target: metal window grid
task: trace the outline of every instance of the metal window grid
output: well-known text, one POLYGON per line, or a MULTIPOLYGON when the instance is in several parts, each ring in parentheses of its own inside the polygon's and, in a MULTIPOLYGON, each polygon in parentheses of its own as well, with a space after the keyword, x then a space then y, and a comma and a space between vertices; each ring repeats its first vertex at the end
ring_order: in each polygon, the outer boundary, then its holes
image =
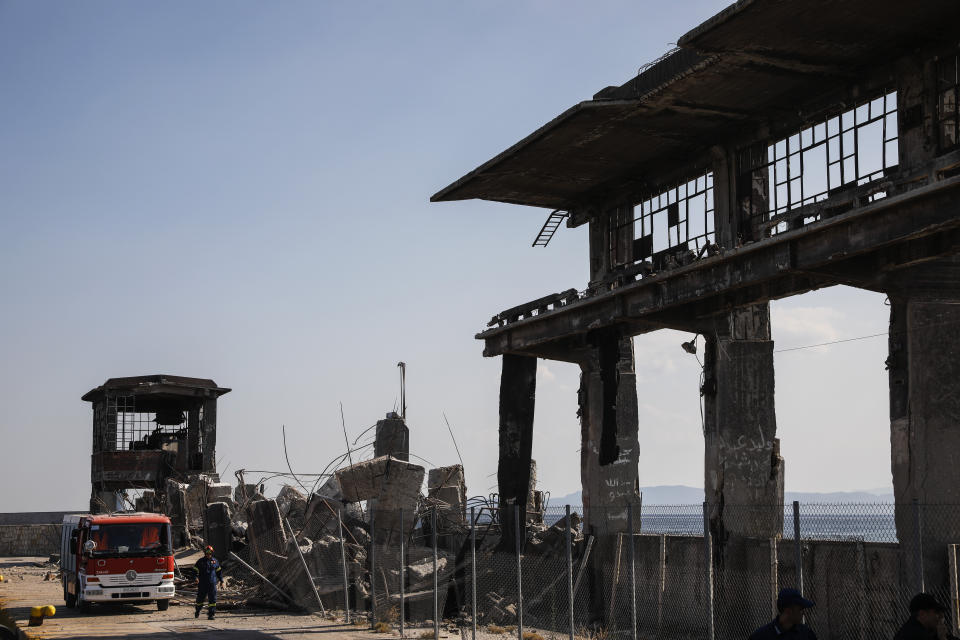
MULTIPOLYGON (((741 184, 745 184, 743 178, 749 176, 751 186, 761 185, 760 195, 753 187, 745 197, 751 216, 765 222, 796 208, 825 200, 834 190, 852 183, 864 185, 883 177, 886 171, 899 163, 897 94, 894 90, 863 102, 850 109, 824 119, 767 146, 764 154, 751 147, 741 151, 739 160, 741 184), (767 202, 762 202, 764 194, 767 202)), ((771 236, 792 227, 786 220, 768 229, 771 236)), ((793 223, 798 226, 818 220, 820 213, 814 212, 793 223)), ((884 191, 870 195, 870 201, 886 196, 884 191)))
MULTIPOLYGON (((185 435, 187 430, 187 412, 183 411, 183 420, 178 425, 157 425, 156 420, 156 413, 137 411, 135 396, 114 396, 107 399, 106 411, 95 411, 95 418, 100 422, 99 431, 108 441, 104 450, 123 451, 146 447, 146 438, 152 435, 185 435), (110 415, 116 415, 116 427, 112 435, 106 423, 110 415), (114 435, 113 439, 108 437, 114 435)), ((199 421, 202 425, 202 414, 199 421)))
MULTIPOLYGON (((610 248, 613 264, 643 260, 661 252, 692 249, 697 252, 707 245, 714 243, 714 209, 713 172, 706 173, 679 183, 646 197, 633 207, 633 218, 618 227, 618 232, 632 224, 634 232, 632 260, 624 260, 622 256, 617 256, 618 244, 614 242, 610 248)), ((617 233, 611 237, 619 237, 617 233)))

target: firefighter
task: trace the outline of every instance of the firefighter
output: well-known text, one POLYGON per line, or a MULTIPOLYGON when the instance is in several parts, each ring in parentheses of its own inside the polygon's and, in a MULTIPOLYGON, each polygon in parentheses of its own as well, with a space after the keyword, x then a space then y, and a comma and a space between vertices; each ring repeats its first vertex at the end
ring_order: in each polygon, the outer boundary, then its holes
POLYGON ((207 615, 208 619, 215 619, 217 585, 223 585, 222 568, 219 562, 213 555, 213 547, 208 545, 204 550, 204 557, 199 559, 195 565, 198 575, 198 587, 195 614, 198 618, 204 605, 204 599, 208 598, 209 602, 207 615))

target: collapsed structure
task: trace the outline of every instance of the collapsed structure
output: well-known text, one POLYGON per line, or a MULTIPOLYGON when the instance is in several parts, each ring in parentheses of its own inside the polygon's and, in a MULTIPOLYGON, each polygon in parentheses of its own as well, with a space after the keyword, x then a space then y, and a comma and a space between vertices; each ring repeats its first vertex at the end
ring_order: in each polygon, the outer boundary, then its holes
POLYGON ((499 485, 502 503, 525 504, 532 438, 537 357, 579 365, 583 502, 589 531, 626 531, 626 506, 637 501, 639 432, 633 336, 667 328, 702 335, 706 344, 703 383, 706 499, 721 581, 734 578, 744 541, 780 536, 783 525, 783 460, 777 438, 769 300, 840 284, 886 293, 890 301, 889 374, 893 482, 897 504, 897 535, 903 548, 923 551, 905 555, 906 576, 926 575, 928 588, 947 582, 946 545, 960 540, 960 524, 940 521, 918 530, 911 515, 910 502, 956 503, 960 495, 960 468, 950 456, 960 448, 960 370, 953 347, 960 318, 960 106, 960 55, 955 34, 960 5, 949 0, 934 0, 919 7, 889 0, 786 2, 740 1, 679 38, 678 47, 622 85, 604 88, 433 196, 432 202, 479 198, 552 210, 534 245, 545 245, 561 223, 589 226, 589 282, 584 290, 568 289, 497 313, 479 335, 486 357, 501 356, 499 485))

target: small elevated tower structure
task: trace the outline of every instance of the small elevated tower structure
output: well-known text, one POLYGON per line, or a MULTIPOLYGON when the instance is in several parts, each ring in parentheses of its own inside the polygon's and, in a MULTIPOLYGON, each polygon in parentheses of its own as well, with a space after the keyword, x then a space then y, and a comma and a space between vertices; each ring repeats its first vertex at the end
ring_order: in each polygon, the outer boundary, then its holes
POLYGON ((216 439, 217 399, 231 389, 218 387, 214 380, 164 375, 150 375, 133 377, 112 378, 83 395, 81 399, 93 404, 93 436, 91 466, 92 491, 90 509, 94 513, 117 509, 119 493, 131 489, 151 490, 158 496, 163 493, 167 478, 185 478, 200 473, 216 475, 215 451, 216 439))

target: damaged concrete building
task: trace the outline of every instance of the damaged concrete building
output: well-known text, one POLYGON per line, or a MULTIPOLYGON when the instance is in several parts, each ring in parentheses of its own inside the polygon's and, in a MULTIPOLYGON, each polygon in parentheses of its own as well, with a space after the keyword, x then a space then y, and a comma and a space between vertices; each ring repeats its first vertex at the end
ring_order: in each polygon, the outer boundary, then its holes
POLYGON ((538 358, 574 363, 580 367, 581 475, 587 529, 596 532, 626 531, 626 505, 637 501, 639 431, 633 336, 668 328, 704 337, 704 477, 711 529, 721 568, 733 566, 738 540, 769 539, 783 532, 783 461, 777 437, 769 301, 838 284, 885 293, 890 300, 889 401, 897 532, 902 547, 921 549, 928 582, 940 586, 947 580, 945 546, 960 540, 960 523, 939 521, 918 533, 911 520, 910 503, 957 503, 960 498, 960 467, 952 458, 960 448, 960 369, 952 346, 960 316, 960 109, 960 55, 956 35, 960 4, 946 0, 913 4, 884 0, 785 2, 750 0, 737 3, 682 36, 674 49, 620 86, 605 87, 434 195, 432 202, 478 199, 544 208, 550 212, 533 246, 545 246, 560 226, 589 228, 588 284, 521 304, 496 314, 480 334, 486 357, 501 357, 499 487, 501 504, 527 504, 538 358))
MULTIPOLYGON (((110 379, 83 395, 81 399, 93 405, 93 438, 91 462, 91 513, 126 509, 125 494, 126 490, 144 490, 137 509, 159 512, 167 499, 167 480, 189 483, 202 475, 217 483, 216 460, 217 399, 231 390, 217 386, 213 380, 165 375, 150 375, 110 379)), ((205 490, 203 495, 191 494, 181 513, 190 513, 200 521, 209 496, 205 490)), ((226 496, 230 493, 226 484, 226 496)))

